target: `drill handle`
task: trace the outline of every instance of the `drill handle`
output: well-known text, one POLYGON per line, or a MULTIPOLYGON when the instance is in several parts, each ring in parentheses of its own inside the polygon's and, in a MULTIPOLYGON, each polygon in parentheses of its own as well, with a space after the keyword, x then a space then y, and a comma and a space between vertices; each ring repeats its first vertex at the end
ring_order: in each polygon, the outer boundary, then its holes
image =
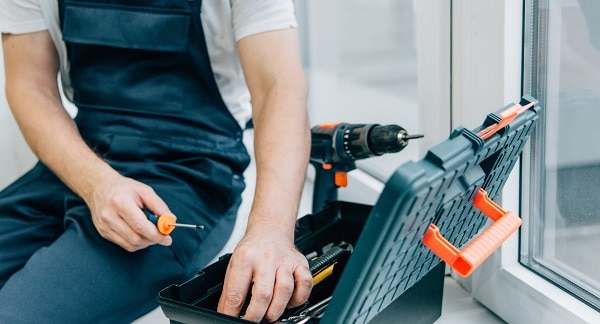
POLYGON ((312 212, 316 213, 324 209, 324 208, 329 202, 336 201, 338 197, 338 187, 335 183, 335 171, 332 169, 325 169, 321 163, 311 163, 315 169, 315 177, 313 189, 313 199, 312 212))
POLYGON ((311 164, 315 169, 315 177, 313 189, 313 213, 320 211, 329 203, 338 199, 338 190, 340 186, 346 186, 343 176, 339 182, 339 173, 345 174, 357 168, 355 162, 348 162, 333 164, 327 164, 317 161, 311 160, 311 164))

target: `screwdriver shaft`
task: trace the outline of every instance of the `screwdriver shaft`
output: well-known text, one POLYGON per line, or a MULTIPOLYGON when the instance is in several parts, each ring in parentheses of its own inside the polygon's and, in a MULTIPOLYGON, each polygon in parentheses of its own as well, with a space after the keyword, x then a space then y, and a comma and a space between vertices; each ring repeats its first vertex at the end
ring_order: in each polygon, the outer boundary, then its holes
POLYGON ((176 223, 176 218, 172 215, 164 215, 158 216, 148 210, 148 209, 144 208, 142 210, 150 221, 157 226, 158 230, 163 234, 167 235, 171 233, 175 227, 182 227, 196 229, 204 229, 203 225, 186 224, 176 223))
POLYGON ((202 225, 186 224, 178 223, 174 223, 172 224, 168 224, 168 225, 177 227, 181 227, 197 229, 204 229, 204 226, 202 225))

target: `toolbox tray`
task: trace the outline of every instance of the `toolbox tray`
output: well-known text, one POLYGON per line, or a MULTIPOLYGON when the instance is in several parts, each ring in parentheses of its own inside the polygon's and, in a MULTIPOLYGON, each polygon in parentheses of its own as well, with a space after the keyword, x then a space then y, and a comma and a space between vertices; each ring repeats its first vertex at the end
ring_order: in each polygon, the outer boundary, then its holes
MULTIPOLYGON (((376 204, 372 207, 349 203, 334 203, 322 212, 299 219, 296 243, 301 252, 307 253, 333 241, 345 241, 353 243, 354 249, 344 268, 340 267, 331 277, 332 299, 319 323, 365 323, 378 319, 384 310, 398 306, 398 300, 410 301, 408 297, 419 285, 426 285, 429 277, 443 266, 440 258, 449 263, 460 259, 460 266, 469 263, 465 275, 475 268, 521 224, 519 218, 503 211, 498 205, 489 206, 497 216, 485 215, 473 204, 482 197, 494 199, 499 195, 526 142, 529 138, 539 117, 540 109, 535 98, 523 97, 519 104, 512 104, 488 115, 482 125, 471 131, 462 127, 455 129, 448 139, 430 149, 422 160, 416 162, 410 161, 400 166, 388 180, 376 204), (474 263, 461 256, 458 249, 477 235, 490 217, 496 221, 506 214, 519 222, 510 232, 501 233, 504 239, 479 242, 477 248, 479 255, 474 263), (424 242, 433 227, 445 238, 438 242, 443 249, 433 252, 424 242)), ((227 264, 226 257, 204 269, 194 278, 180 285, 172 285, 159 292, 158 300, 166 316, 174 322, 193 323, 209 322, 238 323, 246 321, 220 314, 215 311, 227 264)), ((424 311, 422 319, 412 318, 411 322, 432 322, 438 317, 441 306, 439 290, 433 289, 431 302, 436 305, 432 315, 424 311)), ((327 286, 320 283, 310 296, 315 298, 327 286)), ((494 223, 481 236, 492 228, 494 223)))

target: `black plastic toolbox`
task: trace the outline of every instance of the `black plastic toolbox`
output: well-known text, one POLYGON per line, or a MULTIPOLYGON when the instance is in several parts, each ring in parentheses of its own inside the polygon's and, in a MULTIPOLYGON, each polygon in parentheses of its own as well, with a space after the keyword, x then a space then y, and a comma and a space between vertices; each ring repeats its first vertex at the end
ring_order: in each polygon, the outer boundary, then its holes
MULTIPOLYGON (((173 285, 160 292, 159 299, 164 313, 174 323, 241 323, 245 321, 215 312, 222 289, 226 269, 230 255, 228 254, 199 272, 197 276, 180 285, 173 285)), ((344 243, 356 244, 363 227, 372 208, 371 206, 345 202, 334 202, 321 212, 303 217, 298 220, 296 242, 298 249, 306 254, 320 250, 327 245, 344 243)), ((396 317, 401 312, 403 318, 407 320, 411 318, 416 319, 410 323, 431 323, 440 316, 441 308, 444 267, 439 267, 437 272, 432 273, 431 279, 423 282, 422 287, 418 286, 412 289, 412 293, 403 301, 399 300, 392 314, 381 313, 379 317, 382 323, 390 323, 388 315, 396 317)), ((332 295, 344 268, 336 265, 335 270, 328 278, 314 287, 308 304, 314 304, 332 295)))
MULTIPOLYGON (((327 297, 332 297, 322 317, 308 322, 333 323, 397 322, 430 323, 440 317, 444 268, 441 258, 463 275, 467 275, 482 262, 500 244, 518 228, 521 219, 495 205, 491 200, 499 195, 538 119, 540 110, 534 97, 523 97, 519 104, 512 104, 488 115, 483 124, 472 131, 459 127, 447 139, 431 149, 421 161, 402 164, 388 180, 376 204, 372 207, 352 203, 334 202, 323 211, 299 219, 296 241, 299 250, 307 254, 329 245, 343 242, 352 244, 353 252, 343 263, 335 267, 332 274, 314 288, 309 303, 313 305, 327 297), (496 222, 481 232, 489 217, 496 222)), ((200 271, 198 275, 187 282, 169 286, 159 293, 158 300, 166 316, 174 323, 244 323, 242 319, 222 315, 215 312, 228 260, 227 256, 200 271)))

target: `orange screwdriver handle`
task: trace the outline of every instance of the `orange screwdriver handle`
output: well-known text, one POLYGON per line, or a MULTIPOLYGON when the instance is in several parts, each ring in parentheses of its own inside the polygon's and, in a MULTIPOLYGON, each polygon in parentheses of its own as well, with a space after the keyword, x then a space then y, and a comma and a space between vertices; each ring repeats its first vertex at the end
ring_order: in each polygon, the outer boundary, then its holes
POLYGON ((158 231, 163 234, 166 235, 170 234, 175 228, 174 224, 176 223, 176 217, 172 215, 166 214, 158 216, 157 227, 158 231))
POLYGON ((485 190, 480 189, 473 202, 474 206, 480 210, 487 216, 495 222, 461 251, 456 248, 442 236, 436 225, 431 224, 423 239, 423 243, 428 247, 441 259, 449 265, 462 276, 465 277, 469 275, 482 263, 505 241, 519 228, 522 222, 520 218, 511 212, 505 211, 489 198, 485 190))
POLYGON ((170 234, 175 228, 174 224, 176 223, 176 217, 172 215, 166 214, 161 215, 157 216, 148 210, 144 208, 142 210, 150 221, 157 226, 158 231, 163 234, 166 235, 170 234))

